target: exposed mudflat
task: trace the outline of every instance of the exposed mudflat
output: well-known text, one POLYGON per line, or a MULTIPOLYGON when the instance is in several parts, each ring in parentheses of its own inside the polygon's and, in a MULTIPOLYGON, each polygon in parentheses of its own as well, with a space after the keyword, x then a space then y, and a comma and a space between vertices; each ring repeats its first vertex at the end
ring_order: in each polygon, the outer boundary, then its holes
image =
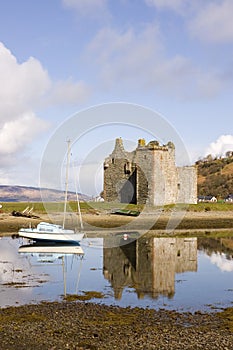
MULTIPOLYGON (((88 232, 99 231, 106 229, 117 230, 125 229, 134 230, 158 231, 165 230, 175 231, 184 230, 217 230, 224 229, 233 230, 233 210, 231 211, 220 211, 198 212, 151 212, 141 215, 138 217, 133 217, 101 213, 99 215, 93 214, 83 214, 84 230, 88 232)), ((27 227, 30 223, 35 226, 39 221, 48 221, 49 217, 44 214, 37 219, 32 219, 21 217, 15 217, 10 214, 2 213, 0 215, 0 233, 17 232, 20 227, 27 227)), ((61 223, 62 221, 62 215, 58 214, 53 216, 54 222, 61 223)), ((70 221, 67 222, 67 227, 72 227, 74 222, 70 221)))
POLYGON ((1 349, 19 349, 23 350, 36 349, 124 349, 183 349, 228 350, 232 349, 233 339, 233 334, 228 324, 220 314, 205 314, 198 312, 194 314, 162 310, 158 311, 138 308, 123 308, 79 302, 63 302, 61 303, 45 303, 4 309, 0 310, 0 327, 1 349))

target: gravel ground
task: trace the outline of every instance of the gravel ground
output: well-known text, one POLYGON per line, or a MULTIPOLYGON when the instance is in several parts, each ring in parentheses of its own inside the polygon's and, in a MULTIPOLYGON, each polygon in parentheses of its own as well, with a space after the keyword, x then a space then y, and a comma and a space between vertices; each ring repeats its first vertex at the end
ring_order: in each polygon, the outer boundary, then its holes
POLYGON ((212 314, 204 314, 200 312, 193 314, 162 310, 158 311, 138 308, 123 308, 80 302, 63 302, 59 303, 46 303, 16 307, 12 307, 0 310, 0 349, 15 349, 26 350, 48 349, 52 350, 59 349, 147 349, 195 349, 228 350, 233 349, 233 334, 218 313, 212 314))

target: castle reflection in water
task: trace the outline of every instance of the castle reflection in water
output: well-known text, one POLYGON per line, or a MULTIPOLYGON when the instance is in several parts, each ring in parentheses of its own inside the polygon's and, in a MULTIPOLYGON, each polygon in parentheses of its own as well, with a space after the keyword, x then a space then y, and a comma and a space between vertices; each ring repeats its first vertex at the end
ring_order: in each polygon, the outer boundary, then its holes
POLYGON ((187 271, 197 271, 197 238, 141 238, 137 240, 133 240, 129 244, 111 248, 104 248, 103 269, 104 276, 111 284, 114 291, 114 295, 116 299, 121 299, 124 288, 134 288, 139 298, 143 298, 146 294, 155 299, 161 295, 171 298, 175 295, 175 274, 187 271))

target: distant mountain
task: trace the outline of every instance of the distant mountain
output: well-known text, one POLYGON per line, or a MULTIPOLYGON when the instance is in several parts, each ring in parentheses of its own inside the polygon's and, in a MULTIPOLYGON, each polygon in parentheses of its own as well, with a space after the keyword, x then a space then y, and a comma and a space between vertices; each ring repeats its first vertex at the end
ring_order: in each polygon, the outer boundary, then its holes
POLYGON ((233 194, 233 152, 229 152, 229 156, 224 158, 212 159, 211 155, 201 161, 196 162, 198 169, 198 195, 213 195, 219 199, 224 198, 229 194, 233 194))
MULTIPOLYGON (((41 192, 43 197, 51 201, 64 201, 64 192, 59 190, 51 189, 42 189, 34 187, 18 186, 0 185, 0 202, 37 202, 41 201, 41 192)), ((72 192, 68 192, 68 200, 72 201, 72 200, 76 201, 76 193, 72 192)), ((90 197, 86 195, 82 194, 78 194, 80 201, 89 201, 90 197)))

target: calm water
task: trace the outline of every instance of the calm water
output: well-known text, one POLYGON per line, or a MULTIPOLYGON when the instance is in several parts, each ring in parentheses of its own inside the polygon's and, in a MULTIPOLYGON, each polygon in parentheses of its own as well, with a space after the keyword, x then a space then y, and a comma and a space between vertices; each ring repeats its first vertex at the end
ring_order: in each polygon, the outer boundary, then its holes
POLYGON ((81 294, 86 291, 96 291, 104 293, 104 299, 92 299, 93 302, 123 306, 175 309, 181 311, 189 311, 202 310, 209 311, 233 305, 233 239, 165 238, 141 239, 121 247, 109 248, 102 248, 109 245, 107 241, 101 238, 95 239, 84 239, 82 246, 85 255, 61 253, 55 254, 37 252, 41 249, 28 248, 28 252, 19 252, 24 241, 7 237, 3 237, 0 241, 0 306, 4 307, 46 301, 62 300, 65 294, 81 294))

